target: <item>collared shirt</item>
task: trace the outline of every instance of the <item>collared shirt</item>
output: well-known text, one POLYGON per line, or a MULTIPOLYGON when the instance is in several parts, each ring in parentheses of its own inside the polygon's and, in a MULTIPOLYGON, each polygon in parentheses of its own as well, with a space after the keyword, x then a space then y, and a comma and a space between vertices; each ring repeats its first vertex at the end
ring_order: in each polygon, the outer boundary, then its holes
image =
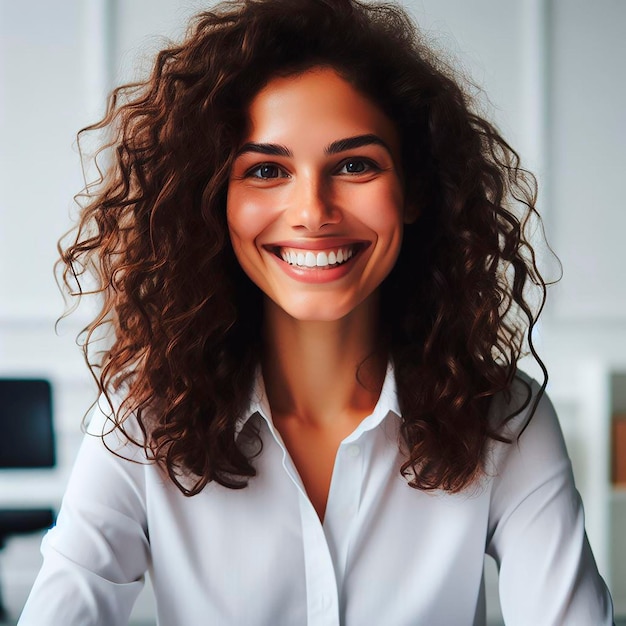
MULTIPOLYGON (((125 624, 147 570, 153 581, 159 626, 484 626, 483 560, 486 551, 498 562, 501 604, 507 625, 609 626, 612 622, 612 603, 607 589, 598 572, 585 535, 582 507, 559 426, 551 404, 545 396, 518 443, 490 445, 486 476, 461 494, 413 490, 398 471, 404 459, 399 444, 400 415, 393 371, 390 365, 376 408, 340 445, 337 452, 324 520, 320 522, 273 421, 260 375, 249 410, 238 427, 258 427, 264 448, 254 462, 258 473, 243 490, 232 490, 211 482, 198 496, 185 497, 154 463, 147 463, 140 450, 122 442, 116 432, 101 437, 85 436, 56 525, 42 542, 44 562, 18 626, 113 626, 125 624)), ((95 434, 110 431, 104 409, 96 410, 89 428, 95 434)), ((524 412, 509 423, 512 436, 527 421, 524 412)), ((501 396, 492 405, 493 420, 507 410, 501 396)))

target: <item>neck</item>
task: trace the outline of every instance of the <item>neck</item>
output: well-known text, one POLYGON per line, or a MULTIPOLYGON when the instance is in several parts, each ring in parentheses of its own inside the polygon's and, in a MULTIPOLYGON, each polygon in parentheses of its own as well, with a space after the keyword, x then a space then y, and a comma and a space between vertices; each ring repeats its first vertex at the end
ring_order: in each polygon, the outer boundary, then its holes
POLYGON ((386 370, 387 356, 378 344, 378 303, 373 298, 363 303, 342 320, 314 322, 296 320, 270 301, 266 302, 264 337, 265 343, 262 365, 267 394, 274 419, 294 419, 318 427, 335 425, 340 421, 356 423, 371 413, 379 397, 386 370))

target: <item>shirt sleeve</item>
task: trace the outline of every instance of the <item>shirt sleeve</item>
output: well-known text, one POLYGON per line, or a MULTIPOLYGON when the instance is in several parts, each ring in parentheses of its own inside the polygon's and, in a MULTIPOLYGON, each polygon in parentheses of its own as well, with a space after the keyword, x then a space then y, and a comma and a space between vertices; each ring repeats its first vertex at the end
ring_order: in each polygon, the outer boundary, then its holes
MULTIPOLYGON (((527 625, 542 626, 611 626, 613 622, 613 608, 609 592, 599 573, 585 533, 583 508, 580 496, 575 487, 571 464, 554 409, 548 398, 544 394, 531 421, 517 440, 517 435, 528 416, 523 414, 511 421, 511 444, 499 444, 495 459, 495 471, 490 512, 490 534, 486 552, 494 557, 499 568, 499 583, 502 612, 507 626, 527 625)), ((536 382, 529 382, 535 395, 538 389, 536 382)))
POLYGON ((131 609, 142 587, 149 557, 144 491, 144 466, 141 462, 141 448, 122 441, 116 430, 100 437, 112 428, 103 410, 96 408, 73 469, 56 524, 46 535, 42 543, 43 565, 32 589, 18 624, 22 626, 113 626, 127 624, 131 609))

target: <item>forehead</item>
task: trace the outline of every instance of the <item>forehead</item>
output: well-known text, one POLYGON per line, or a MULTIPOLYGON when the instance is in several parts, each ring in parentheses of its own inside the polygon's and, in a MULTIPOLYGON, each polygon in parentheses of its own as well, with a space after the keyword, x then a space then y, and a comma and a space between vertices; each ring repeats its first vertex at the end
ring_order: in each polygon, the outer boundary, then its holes
POLYGON ((297 141, 304 138, 317 139, 322 142, 348 136, 370 133, 377 134, 393 147, 397 147, 398 141, 397 132, 394 124, 374 101, 357 90, 334 69, 325 67, 316 67, 291 76, 272 78, 253 98, 248 109, 248 132, 247 141, 297 141))

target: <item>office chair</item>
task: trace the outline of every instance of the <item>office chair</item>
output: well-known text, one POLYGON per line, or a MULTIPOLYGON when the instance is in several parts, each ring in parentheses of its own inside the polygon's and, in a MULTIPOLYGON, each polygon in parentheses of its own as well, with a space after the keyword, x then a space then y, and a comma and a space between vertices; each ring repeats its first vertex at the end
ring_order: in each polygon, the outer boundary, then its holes
MULTIPOLYGON (((50 468, 55 465, 55 447, 52 414, 52 396, 50 383, 45 380, 23 379, 0 379, 0 472, 5 469, 50 468)), ((49 508, 0 508, 0 551, 10 536, 38 531, 50 527, 54 520, 54 511, 49 508)), ((0 589, 0 621, 6 619, 6 610, 2 601, 2 594, 0 589)))

